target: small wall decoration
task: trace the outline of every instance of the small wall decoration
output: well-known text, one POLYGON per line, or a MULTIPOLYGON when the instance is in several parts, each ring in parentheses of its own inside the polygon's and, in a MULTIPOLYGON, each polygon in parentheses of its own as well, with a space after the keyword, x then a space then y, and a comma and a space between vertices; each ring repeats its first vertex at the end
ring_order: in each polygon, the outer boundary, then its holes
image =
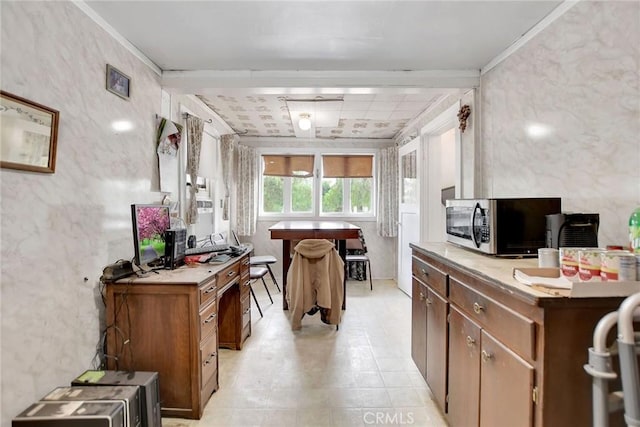
POLYGON ((467 120, 470 114, 471 110, 469 105, 463 105, 460 109, 457 115, 457 116, 459 120, 459 128, 462 134, 465 130, 467 125, 467 120))
POLYGON ((2 143, 0 149, 0 167, 34 172, 49 173, 55 173, 57 138, 59 115, 58 111, 6 92, 0 90, 0 139, 2 143))
POLYGON ((124 99, 129 99, 130 95, 130 87, 131 81, 129 77, 111 65, 107 64, 106 73, 106 88, 107 90, 124 99))

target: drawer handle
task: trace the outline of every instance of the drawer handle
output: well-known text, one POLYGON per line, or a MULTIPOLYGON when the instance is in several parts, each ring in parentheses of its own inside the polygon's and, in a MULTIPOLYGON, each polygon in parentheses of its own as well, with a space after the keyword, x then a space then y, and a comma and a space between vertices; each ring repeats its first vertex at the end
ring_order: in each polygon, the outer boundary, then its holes
POLYGON ((208 294, 215 291, 217 288, 217 286, 212 286, 208 288, 203 292, 206 294, 208 294))
POLYGON ((203 363, 205 366, 211 363, 213 363, 212 362, 216 356, 216 355, 215 351, 214 353, 211 353, 206 361, 203 363))
POLYGON ((419 299, 420 301, 424 301, 425 299, 425 294, 422 292, 420 292, 419 295, 419 299))
POLYGON ((428 306, 432 304, 432 300, 429 298, 425 298, 425 302, 427 306, 428 306))
POLYGON ((474 346, 474 345, 476 341, 471 336, 467 336, 466 339, 467 346, 470 347, 474 346))
POLYGON ((476 314, 480 314, 481 312, 485 310, 485 307, 476 302, 474 302, 473 307, 473 309, 476 314))
POLYGON ((207 324, 211 322, 216 318, 217 314, 215 313, 213 313, 205 320, 204 321, 205 324, 207 324))
POLYGON ((233 271, 229 271, 227 274, 227 277, 233 277, 231 276, 235 275, 235 271, 231 270, 233 271))
POLYGON ((487 362, 492 359, 493 359, 494 355, 490 353, 486 352, 488 351, 483 350, 481 354, 481 355, 483 362, 487 362))
POLYGON ((242 265, 249 265, 249 259, 245 259, 244 261, 243 259, 242 265))
POLYGON ((430 276, 429 275, 429 273, 423 268, 421 268, 421 273, 426 277, 430 276))

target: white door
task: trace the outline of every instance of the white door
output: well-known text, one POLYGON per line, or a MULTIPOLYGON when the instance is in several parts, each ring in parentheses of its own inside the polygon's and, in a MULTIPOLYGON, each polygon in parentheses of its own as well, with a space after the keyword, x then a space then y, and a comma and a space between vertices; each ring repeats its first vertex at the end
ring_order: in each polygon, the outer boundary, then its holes
POLYGON ((399 212, 398 217, 399 221, 398 254, 398 284, 400 289, 410 296, 412 287, 411 276, 411 250, 409 243, 418 242, 421 236, 420 221, 420 165, 422 161, 422 156, 420 136, 399 148, 399 212))

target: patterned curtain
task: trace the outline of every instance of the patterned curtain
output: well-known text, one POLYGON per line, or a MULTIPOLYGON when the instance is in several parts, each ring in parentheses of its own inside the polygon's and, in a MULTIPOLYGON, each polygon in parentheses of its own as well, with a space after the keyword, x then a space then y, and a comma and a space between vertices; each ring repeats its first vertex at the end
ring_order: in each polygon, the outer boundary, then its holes
POLYGON ((230 220, 229 205, 230 192, 232 185, 232 172, 231 168, 233 163, 234 148, 236 144, 235 139, 235 135, 221 135, 221 153, 222 173, 223 181, 225 188, 225 195, 223 205, 223 220, 230 220))
POLYGON ((187 134, 188 138, 187 163, 187 173, 189 173, 191 181, 191 185, 189 189, 190 193, 190 198, 186 213, 186 221, 187 225, 196 224, 198 217, 196 197, 197 185, 197 180, 202 139, 204 127, 204 123, 202 119, 188 114, 187 119, 187 134))
POLYGON ((236 175, 235 179, 237 184, 236 190, 237 194, 236 203, 236 230, 239 236, 250 236, 256 233, 257 209, 257 187, 259 170, 258 157, 254 148, 241 145, 237 145, 237 160, 236 175))
POLYGON ((397 236, 399 175, 398 164, 398 147, 395 146, 386 148, 380 150, 379 157, 378 177, 379 193, 378 201, 377 232, 379 236, 386 237, 395 237, 397 236))

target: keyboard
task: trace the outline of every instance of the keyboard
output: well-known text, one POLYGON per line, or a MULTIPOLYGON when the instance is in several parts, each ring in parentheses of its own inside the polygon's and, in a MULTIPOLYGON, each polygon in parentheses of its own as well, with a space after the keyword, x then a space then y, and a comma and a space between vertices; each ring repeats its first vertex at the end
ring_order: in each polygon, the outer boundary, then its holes
POLYGON ((225 251, 229 250, 229 243, 221 243, 223 244, 209 245, 200 247, 192 248, 185 248, 185 255, 197 255, 215 252, 225 251))

